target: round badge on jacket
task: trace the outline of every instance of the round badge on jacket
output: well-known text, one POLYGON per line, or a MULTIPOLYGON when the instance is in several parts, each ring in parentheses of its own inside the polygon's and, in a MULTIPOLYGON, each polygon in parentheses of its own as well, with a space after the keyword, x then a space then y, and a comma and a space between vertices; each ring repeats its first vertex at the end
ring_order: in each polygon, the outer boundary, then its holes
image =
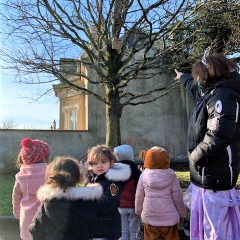
POLYGON ((118 195, 117 194, 119 191, 119 189, 117 185, 113 183, 110 185, 110 191, 112 196, 118 195))

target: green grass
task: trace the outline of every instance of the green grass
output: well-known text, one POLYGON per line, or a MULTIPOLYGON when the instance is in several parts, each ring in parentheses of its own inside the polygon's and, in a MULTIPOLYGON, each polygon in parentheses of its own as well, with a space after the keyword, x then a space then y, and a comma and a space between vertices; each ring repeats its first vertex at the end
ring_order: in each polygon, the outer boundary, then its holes
MULTIPOLYGON (((180 182, 181 187, 184 192, 185 192, 185 191, 187 188, 190 182, 190 172, 188 171, 181 172, 175 171, 176 174, 180 182)), ((240 175, 237 182, 237 186, 240 187, 240 175)))
MULTIPOLYGON (((8 176, 4 175, 6 176, 0 176, 0 216, 8 216, 12 215, 12 199, 11 194, 12 196, 12 190, 14 185, 15 177, 13 176, 8 176)), ((187 188, 189 184, 190 179, 190 175, 189 171, 177 171, 175 172, 180 182, 181 187, 184 192, 187 188)), ((237 186, 240 186, 240 176, 238 179, 237 186)), ((186 214, 189 215, 189 213, 186 214)))
POLYGON ((185 192, 188 186, 189 186, 190 180, 190 172, 188 171, 183 172, 181 171, 182 172, 175 171, 176 174, 180 182, 180 185, 183 191, 185 192))
POLYGON ((0 176, 0 216, 8 216, 12 215, 12 190, 14 185, 15 177, 13 176, 9 176, 3 175, 5 176, 0 176))

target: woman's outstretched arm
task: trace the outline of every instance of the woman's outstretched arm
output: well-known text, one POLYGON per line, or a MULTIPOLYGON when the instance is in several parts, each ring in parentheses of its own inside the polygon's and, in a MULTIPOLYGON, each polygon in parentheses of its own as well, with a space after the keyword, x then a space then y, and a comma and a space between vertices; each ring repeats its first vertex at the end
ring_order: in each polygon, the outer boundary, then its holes
POLYGON ((190 96, 194 98, 195 101, 198 101, 201 97, 201 91, 197 84, 194 81, 193 75, 180 72, 179 71, 175 69, 175 71, 176 75, 175 80, 182 82, 181 83, 187 91, 190 96))

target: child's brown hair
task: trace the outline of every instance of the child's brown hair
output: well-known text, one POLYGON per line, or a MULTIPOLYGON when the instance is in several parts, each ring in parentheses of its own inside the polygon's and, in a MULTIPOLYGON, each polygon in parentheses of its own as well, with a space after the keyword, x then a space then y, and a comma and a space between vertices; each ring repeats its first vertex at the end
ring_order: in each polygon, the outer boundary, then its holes
POLYGON ((90 165, 96 164, 99 161, 97 160, 103 156, 106 156, 109 160, 111 162, 116 162, 116 159, 114 154, 109 147, 108 147, 104 145, 97 145, 93 147, 88 151, 88 161, 90 165))
POLYGON ((64 192, 70 187, 75 187, 80 181, 80 169, 78 161, 74 158, 65 156, 61 157, 57 156, 59 157, 55 157, 53 161, 48 165, 46 173, 46 183, 51 185, 54 188, 60 188, 64 192))

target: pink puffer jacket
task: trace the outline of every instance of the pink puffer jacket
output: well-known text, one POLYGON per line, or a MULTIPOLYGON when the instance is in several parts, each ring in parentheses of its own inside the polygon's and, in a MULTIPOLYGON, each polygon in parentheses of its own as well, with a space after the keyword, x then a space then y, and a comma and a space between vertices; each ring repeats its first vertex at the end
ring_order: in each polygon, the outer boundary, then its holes
POLYGON ((39 207, 40 203, 36 196, 37 191, 39 187, 43 185, 45 181, 45 175, 47 163, 36 163, 38 164, 26 165, 22 165, 19 172, 15 175, 16 179, 12 195, 13 213, 15 218, 19 219, 20 229, 20 233, 21 239, 28 240, 32 239, 29 233, 29 227, 39 207))
POLYGON ((185 217, 186 209, 183 200, 183 196, 182 191, 177 178, 173 170, 169 169, 161 170, 163 169, 145 169, 140 177, 137 188, 135 202, 135 210, 137 215, 141 215, 142 221, 153 226, 172 226, 178 223, 181 218, 185 217))

